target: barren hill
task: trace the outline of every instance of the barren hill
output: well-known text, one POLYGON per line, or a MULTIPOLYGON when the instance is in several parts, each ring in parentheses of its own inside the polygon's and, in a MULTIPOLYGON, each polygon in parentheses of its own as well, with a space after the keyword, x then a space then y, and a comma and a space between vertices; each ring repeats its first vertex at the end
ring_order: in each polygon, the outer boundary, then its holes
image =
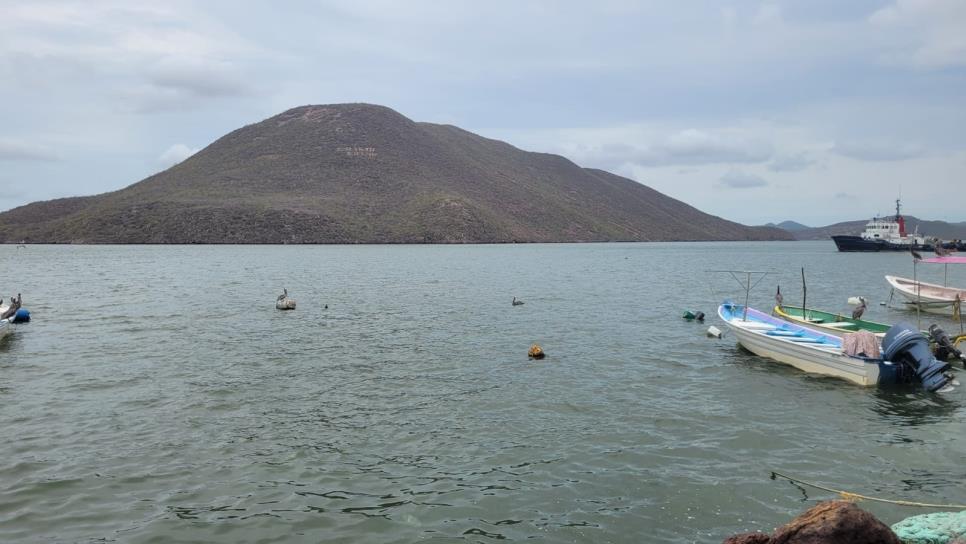
POLYGON ((119 191, 98 195, 32 203, 0 214, 0 241, 71 243, 448 243, 792 239, 790 234, 777 228, 743 226, 705 213, 636 182, 601 170, 582 168, 561 156, 523 151, 503 142, 484 138, 453 126, 415 122, 386 107, 362 104, 299 107, 229 133, 180 164, 119 191))

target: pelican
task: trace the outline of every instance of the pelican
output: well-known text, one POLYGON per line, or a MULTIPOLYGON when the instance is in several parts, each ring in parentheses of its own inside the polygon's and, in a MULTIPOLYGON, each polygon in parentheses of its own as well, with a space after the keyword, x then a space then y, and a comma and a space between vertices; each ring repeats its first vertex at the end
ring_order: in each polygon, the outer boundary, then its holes
POLYGON ((943 246, 943 242, 938 238, 934 238, 933 247, 934 251, 937 256, 941 257, 949 255, 950 251, 943 246))
POLYGON ((15 297, 11 296, 11 300, 9 308, 0 315, 0 320, 11 318, 14 316, 21 307, 22 303, 22 298, 20 294, 15 297))
POLYGON ((518 300, 514 295, 512 302, 512 304, 513 306, 522 305, 524 304, 524 301, 520 300, 518 300))
POLYGON ((294 299, 288 298, 287 289, 283 289, 283 294, 278 296, 276 303, 276 309, 283 310, 291 310, 295 309, 296 305, 296 301, 294 299))
POLYGON ((775 299, 776 303, 778 306, 782 306, 783 302, 783 297, 780 291, 780 285, 779 285, 776 292, 775 299))
POLYGON ((852 312, 852 319, 860 319, 867 307, 866 303, 866 299, 863 297, 859 297, 860 303, 852 312))
POLYGON ((910 251, 912 256, 915 260, 922 260, 922 256, 918 252, 911 248, 910 247, 910 251))

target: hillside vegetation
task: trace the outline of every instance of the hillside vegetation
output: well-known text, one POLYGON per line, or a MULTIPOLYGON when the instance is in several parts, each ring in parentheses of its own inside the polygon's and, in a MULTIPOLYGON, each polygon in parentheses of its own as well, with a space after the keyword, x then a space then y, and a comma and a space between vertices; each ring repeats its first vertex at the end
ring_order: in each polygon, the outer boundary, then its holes
POLYGON ((98 195, 32 203, 0 214, 0 240, 63 243, 454 243, 792 239, 788 233, 777 228, 745 226, 707 214, 631 180, 604 171, 583 168, 558 155, 526 152, 500 141, 484 138, 453 126, 415 122, 388 108, 363 104, 303 106, 231 132, 178 165, 118 191, 98 195))

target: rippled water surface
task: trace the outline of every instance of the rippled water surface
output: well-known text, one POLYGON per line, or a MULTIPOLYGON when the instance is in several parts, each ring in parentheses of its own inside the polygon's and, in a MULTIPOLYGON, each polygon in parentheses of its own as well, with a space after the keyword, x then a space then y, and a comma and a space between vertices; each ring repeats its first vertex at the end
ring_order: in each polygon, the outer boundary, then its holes
MULTIPOLYGON (((752 292, 752 305, 768 308, 778 282, 788 302, 801 298, 800 267, 806 266, 809 306, 848 311, 847 296, 864 295, 871 301, 868 318, 891 322, 916 316, 877 304, 890 300, 885 273, 913 274, 907 254, 838 254, 831 242, 778 243, 527 245, 503 246, 28 246, 0 246, 0 293, 21 292, 34 317, 0 344, 0 542, 489 542, 500 539, 551 542, 718 542, 733 532, 775 528, 829 493, 769 479, 772 469, 857 493, 938 503, 966 503, 965 387, 941 396, 908 389, 879 390, 804 374, 738 350, 732 337, 714 341, 704 335, 720 299, 740 293, 731 277, 706 271, 733 268, 777 271, 752 292), (284 286, 299 305, 294 312, 276 312, 273 301, 284 286), (551 355, 541 362, 527 361, 526 351, 536 341, 551 355), (684 309, 702 310, 710 317, 704 325, 681 320, 684 309), (510 306, 514 294, 527 304, 510 306)), ((923 510, 862 503, 888 524, 923 510)), ((917 273, 942 282, 942 271, 922 265, 917 273)), ((951 284, 966 285, 966 270, 949 270, 951 284)))

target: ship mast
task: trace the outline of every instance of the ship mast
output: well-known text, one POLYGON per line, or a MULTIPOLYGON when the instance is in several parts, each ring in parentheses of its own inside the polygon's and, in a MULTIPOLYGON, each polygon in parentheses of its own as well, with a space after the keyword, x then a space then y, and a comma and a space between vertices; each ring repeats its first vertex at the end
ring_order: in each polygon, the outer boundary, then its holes
POLYGON ((899 237, 906 237, 905 223, 903 218, 900 213, 900 199, 896 198, 896 213, 895 220, 898 224, 899 228, 899 237))

